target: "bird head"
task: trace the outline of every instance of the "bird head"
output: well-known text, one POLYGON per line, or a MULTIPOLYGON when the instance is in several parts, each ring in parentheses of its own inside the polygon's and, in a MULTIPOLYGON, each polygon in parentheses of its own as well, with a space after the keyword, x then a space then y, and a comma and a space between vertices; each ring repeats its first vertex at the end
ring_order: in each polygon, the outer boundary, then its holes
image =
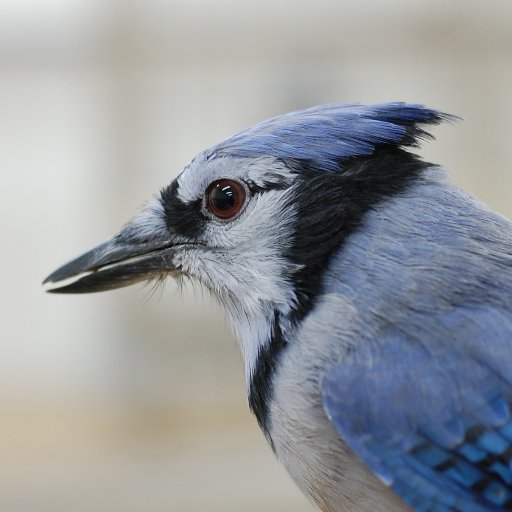
POLYGON ((224 304, 228 318, 242 347, 248 380, 252 374, 259 353, 278 328, 284 332, 292 330, 311 309, 322 288, 322 279, 333 253, 341 248, 352 232, 362 225, 365 213, 388 196, 399 194, 411 180, 418 179, 425 164, 404 148, 415 145, 420 137, 429 136, 419 125, 438 123, 449 116, 417 105, 394 103, 379 105, 325 105, 273 118, 229 138, 198 155, 146 208, 111 239, 58 269, 45 280, 53 293, 83 293, 109 290, 165 276, 187 276, 200 282, 224 304))

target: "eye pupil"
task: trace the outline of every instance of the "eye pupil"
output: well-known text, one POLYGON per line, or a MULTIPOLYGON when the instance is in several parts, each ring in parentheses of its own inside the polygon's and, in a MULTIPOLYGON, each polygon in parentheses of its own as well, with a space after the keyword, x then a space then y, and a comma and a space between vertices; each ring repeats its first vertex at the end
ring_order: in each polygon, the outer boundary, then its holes
POLYGON ((233 207, 236 198, 231 187, 228 185, 221 188, 216 187, 212 192, 211 200, 217 209, 225 211, 233 207))
POLYGON ((217 217, 223 219, 228 219, 233 217, 240 211, 244 204, 246 195, 244 187, 239 183, 233 180, 223 179, 212 183, 208 188, 206 193, 207 207, 210 212, 217 217))

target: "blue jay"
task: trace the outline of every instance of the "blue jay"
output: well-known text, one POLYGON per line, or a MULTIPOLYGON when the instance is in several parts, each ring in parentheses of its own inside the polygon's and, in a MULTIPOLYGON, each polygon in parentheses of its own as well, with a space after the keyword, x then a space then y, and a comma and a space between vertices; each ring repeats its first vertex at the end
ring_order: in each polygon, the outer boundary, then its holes
POLYGON ((183 275, 199 281, 221 301, 243 354, 249 403, 268 442, 298 485, 324 512, 353 511, 389 512, 393 511, 472 512, 512 510, 512 223, 451 183, 441 167, 423 161, 409 150, 429 135, 425 128, 453 117, 415 104, 392 103, 377 105, 323 105, 270 119, 231 137, 198 155, 144 210, 111 239, 60 268, 46 279, 55 293, 83 293, 114 289, 144 280, 183 275))

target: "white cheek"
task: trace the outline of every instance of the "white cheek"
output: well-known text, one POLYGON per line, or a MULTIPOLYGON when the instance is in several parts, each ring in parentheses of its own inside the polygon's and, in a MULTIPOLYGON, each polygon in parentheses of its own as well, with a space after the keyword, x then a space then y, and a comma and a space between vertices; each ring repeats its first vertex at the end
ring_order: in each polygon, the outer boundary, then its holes
POLYGON ((256 196, 241 216, 229 225, 213 221, 208 223, 204 235, 211 249, 206 250, 194 249, 176 256, 184 271, 197 279, 214 292, 226 309, 226 315, 240 343, 245 364, 247 380, 250 380, 258 354, 262 346, 269 341, 276 310, 286 315, 295 304, 296 299, 291 279, 292 274, 297 270, 282 254, 290 244, 294 214, 292 210, 283 211, 283 205, 288 191, 272 190, 256 196))
POLYGON ((290 245, 295 213, 291 208, 285 208, 284 204, 290 190, 278 190, 274 189, 256 195, 250 199, 245 209, 240 216, 231 222, 221 222, 213 220, 207 224, 205 231, 205 237, 216 242, 219 247, 236 248, 243 245, 239 252, 244 251, 249 258, 252 251, 262 249, 270 253, 269 256, 278 256, 290 245))

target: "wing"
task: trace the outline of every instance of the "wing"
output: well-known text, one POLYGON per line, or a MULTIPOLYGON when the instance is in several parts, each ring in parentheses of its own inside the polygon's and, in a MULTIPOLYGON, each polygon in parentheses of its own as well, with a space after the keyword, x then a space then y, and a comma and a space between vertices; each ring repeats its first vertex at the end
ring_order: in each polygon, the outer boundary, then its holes
POLYGON ((323 403, 327 414, 342 438, 382 481, 393 488, 415 511, 447 511, 472 512, 512 510, 512 418, 510 408, 512 404, 512 316, 510 312, 483 307, 477 309, 459 308, 434 318, 430 325, 410 335, 397 333, 363 344, 328 372, 322 384, 323 403))

